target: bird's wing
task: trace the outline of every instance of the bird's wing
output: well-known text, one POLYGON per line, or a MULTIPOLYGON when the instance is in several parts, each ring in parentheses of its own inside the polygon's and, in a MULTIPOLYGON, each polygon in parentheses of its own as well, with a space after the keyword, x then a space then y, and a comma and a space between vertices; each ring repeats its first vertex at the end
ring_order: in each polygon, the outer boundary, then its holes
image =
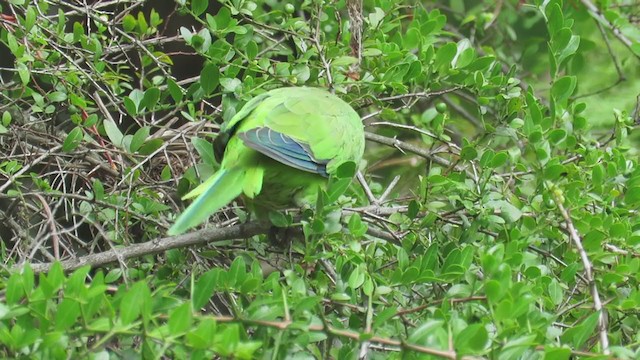
POLYGON ((329 160, 319 160, 315 158, 308 144, 297 141, 285 134, 266 127, 258 127, 237 134, 245 145, 267 156, 284 164, 297 169, 318 174, 327 178, 326 166, 329 160))
POLYGON ((304 148, 309 158, 317 163, 323 163, 327 173, 332 173, 336 166, 345 161, 357 161, 361 158, 364 147, 364 140, 363 127, 358 114, 344 101, 324 90, 313 88, 283 88, 273 94, 269 108, 257 107, 252 115, 262 119, 261 127, 266 127, 277 133, 283 134, 304 148))

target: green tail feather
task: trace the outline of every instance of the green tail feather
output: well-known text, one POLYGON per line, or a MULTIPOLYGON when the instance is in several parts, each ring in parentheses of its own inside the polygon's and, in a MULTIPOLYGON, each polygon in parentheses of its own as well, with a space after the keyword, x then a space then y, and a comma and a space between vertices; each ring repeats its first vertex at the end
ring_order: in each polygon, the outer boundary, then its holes
POLYGON ((176 220, 167 233, 171 236, 181 234, 193 227, 198 225, 205 221, 211 215, 232 201, 242 193, 244 172, 236 167, 231 169, 223 169, 219 171, 204 183, 185 197, 199 196, 176 220), (193 194, 197 190, 197 194, 193 194))

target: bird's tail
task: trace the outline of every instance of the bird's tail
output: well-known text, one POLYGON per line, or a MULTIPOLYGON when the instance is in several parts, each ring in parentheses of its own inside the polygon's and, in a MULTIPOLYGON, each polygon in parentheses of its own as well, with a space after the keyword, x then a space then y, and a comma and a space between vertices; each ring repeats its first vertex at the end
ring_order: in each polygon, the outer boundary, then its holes
POLYGON ((241 194, 243 187, 243 179, 244 171, 236 167, 231 169, 222 169, 208 179, 182 198, 187 199, 198 196, 196 200, 190 205, 185 210, 176 220, 167 233, 171 236, 180 234, 195 226, 203 222, 214 213, 229 203, 241 194))

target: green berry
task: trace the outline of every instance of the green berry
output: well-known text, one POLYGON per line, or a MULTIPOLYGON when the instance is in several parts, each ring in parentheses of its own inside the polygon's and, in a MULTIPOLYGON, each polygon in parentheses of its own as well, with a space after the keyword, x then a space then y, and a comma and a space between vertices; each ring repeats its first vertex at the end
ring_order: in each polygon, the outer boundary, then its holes
POLYGON ((295 8, 293 4, 288 3, 288 4, 285 5, 285 12, 289 14, 293 14, 295 10, 295 8))

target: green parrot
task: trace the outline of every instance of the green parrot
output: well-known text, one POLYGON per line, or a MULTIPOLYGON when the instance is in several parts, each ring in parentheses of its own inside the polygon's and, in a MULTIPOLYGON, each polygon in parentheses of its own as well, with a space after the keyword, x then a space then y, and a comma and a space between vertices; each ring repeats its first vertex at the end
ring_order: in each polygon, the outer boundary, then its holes
POLYGON ((211 215, 242 194, 249 209, 256 213, 260 209, 281 209, 292 205, 301 206, 315 200, 318 189, 326 186, 328 177, 334 173, 341 164, 351 161, 358 165, 363 155, 365 141, 363 125, 358 114, 344 101, 323 89, 307 87, 287 87, 269 91, 253 98, 240 111, 221 127, 220 133, 214 141, 214 150, 221 166, 217 172, 185 196, 184 200, 198 196, 177 219, 168 232, 169 236, 180 234, 202 223, 211 215))

